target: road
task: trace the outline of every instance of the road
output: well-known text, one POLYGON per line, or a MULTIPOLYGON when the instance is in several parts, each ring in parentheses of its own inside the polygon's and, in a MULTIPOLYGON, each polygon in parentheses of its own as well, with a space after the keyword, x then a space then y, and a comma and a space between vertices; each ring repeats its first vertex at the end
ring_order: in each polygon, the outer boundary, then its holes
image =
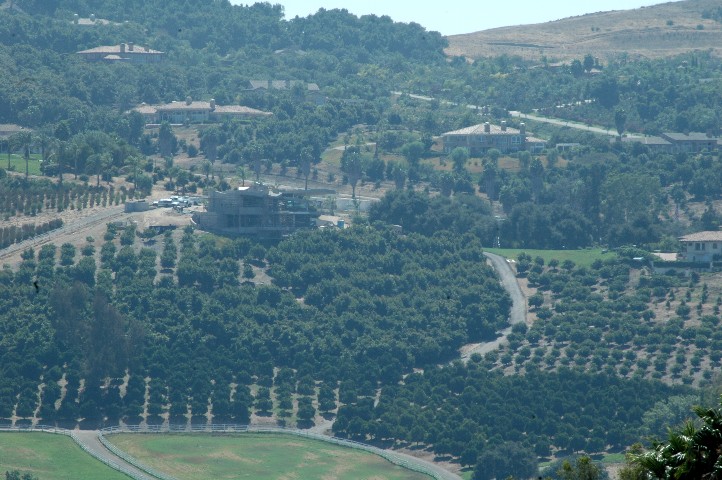
POLYGON ((76 441, 80 443, 88 453, 97 458, 121 467, 134 478, 138 480, 155 480, 155 478, 148 475, 144 472, 113 453, 104 446, 100 441, 98 436, 99 432, 96 430, 77 430, 73 431, 76 441))
POLYGON ((474 354, 478 354, 483 355, 500 347, 508 343, 507 337, 511 333, 513 324, 526 322, 526 314, 527 308, 526 299, 520 288, 515 275, 508 262, 504 257, 492 253, 486 252, 484 254, 498 274, 500 278, 500 282, 512 299, 512 305, 509 318, 509 322, 510 326, 498 332, 499 337, 493 341, 468 345, 462 348, 461 357, 463 361, 467 361, 474 354))
MULTIPOLYGON (((539 122, 552 124, 556 125, 589 132, 611 136, 618 136, 617 131, 601 127, 587 125, 575 122, 566 120, 549 117, 545 117, 537 114, 528 114, 517 111, 509 111, 510 116, 517 118, 526 119, 539 122)), ((434 101, 433 97, 415 94, 407 94, 411 98, 424 101, 434 101)), ((626 133, 625 136, 632 138, 644 138, 644 136, 626 133)), ((459 104, 444 100, 440 100, 440 103, 455 106, 459 104)), ((481 106, 471 105, 465 105, 470 109, 481 109, 481 106)), ((392 91, 391 93, 395 95, 402 95, 402 92, 392 91)))
MULTIPOLYGON (((541 116, 537 114, 528 114, 517 111, 509 111, 510 116, 517 118, 525 119, 562 126, 584 131, 611 136, 616 136, 619 134, 614 130, 612 130, 601 127, 591 126, 575 122, 571 122, 566 120, 541 116)), ((625 136, 632 138, 643 138, 642 136, 631 134, 625 134, 625 136)))

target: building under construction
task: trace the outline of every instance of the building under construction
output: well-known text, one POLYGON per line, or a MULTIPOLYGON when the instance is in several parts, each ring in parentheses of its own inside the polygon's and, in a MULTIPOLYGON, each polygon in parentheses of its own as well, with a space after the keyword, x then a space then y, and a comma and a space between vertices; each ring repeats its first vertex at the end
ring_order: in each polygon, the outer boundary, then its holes
POLYGON ((225 235, 244 236, 252 236, 260 238, 280 238, 302 228, 314 228, 318 213, 310 201, 310 196, 334 194, 334 190, 274 190, 265 185, 257 183, 252 185, 223 192, 215 191, 210 194, 206 211, 197 213, 193 217, 194 223, 201 229, 225 235))

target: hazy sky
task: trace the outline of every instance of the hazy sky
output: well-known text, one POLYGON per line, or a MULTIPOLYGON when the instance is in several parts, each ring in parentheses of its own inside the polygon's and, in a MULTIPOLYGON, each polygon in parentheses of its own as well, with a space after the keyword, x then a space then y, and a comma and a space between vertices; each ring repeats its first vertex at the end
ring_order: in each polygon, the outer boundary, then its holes
MULTIPOLYGON (((344 8, 357 15, 370 14, 389 15, 394 21, 419 23, 429 30, 439 31, 444 35, 467 33, 498 27, 525 24, 539 23, 573 16, 602 11, 630 9, 666 2, 662 0, 512 0, 506 1, 480 0, 284 0, 267 0, 273 4, 279 3, 284 5, 287 20, 299 16, 304 17, 314 13, 320 8, 344 8)), ((230 0, 236 4, 251 4, 255 1, 241 0, 230 0)))

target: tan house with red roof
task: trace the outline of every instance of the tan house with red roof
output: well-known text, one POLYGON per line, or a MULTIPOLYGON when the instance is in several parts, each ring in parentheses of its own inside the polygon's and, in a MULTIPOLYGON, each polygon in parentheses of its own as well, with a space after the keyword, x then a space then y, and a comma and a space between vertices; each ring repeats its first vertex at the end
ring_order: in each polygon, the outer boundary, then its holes
POLYGON ((211 123, 222 122, 227 119, 261 117, 269 116, 273 113, 238 105, 217 105, 214 99, 207 101, 194 101, 189 97, 183 102, 173 102, 161 105, 151 105, 143 104, 130 110, 138 112, 143 116, 147 124, 158 124, 166 121, 173 124, 202 123, 211 123))
POLYGON ((503 153, 510 153, 525 150, 535 153, 542 150, 547 143, 543 140, 526 135, 525 123, 521 123, 519 129, 508 127, 503 120, 499 126, 493 125, 488 122, 467 127, 458 130, 447 132, 442 135, 443 140, 444 152, 448 154, 456 148, 461 147, 468 149, 471 156, 479 156, 491 149, 496 149, 503 153))
POLYGON ((77 52, 84 60, 92 62, 104 62, 108 63, 123 62, 142 64, 156 63, 161 62, 164 58, 165 52, 154 50, 147 47, 136 45, 132 42, 109 46, 101 46, 90 49, 77 52))
POLYGON ((684 249, 681 255, 682 259, 686 261, 707 263, 718 260, 722 257, 722 231, 703 231, 679 237, 679 241, 683 244, 684 249))

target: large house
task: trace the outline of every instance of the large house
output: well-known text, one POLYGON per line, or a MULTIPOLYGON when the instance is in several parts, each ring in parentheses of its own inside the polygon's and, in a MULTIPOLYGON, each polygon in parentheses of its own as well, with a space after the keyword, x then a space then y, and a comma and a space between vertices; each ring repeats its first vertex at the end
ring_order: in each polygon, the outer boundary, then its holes
POLYGON ((722 259, 722 231, 703 231, 683 236, 679 238, 684 247, 681 257, 684 261, 706 263, 722 259))
POLYGON ((625 137, 621 140, 631 143, 638 142, 648 147, 650 151, 675 154, 676 153, 698 153, 704 151, 709 151, 711 152, 719 150, 719 139, 703 133, 696 132, 684 133, 669 132, 663 133, 659 136, 631 137, 625 137))
POLYGON ((493 125, 488 122, 444 133, 443 140, 444 152, 448 154, 458 147, 467 148, 471 156, 481 156, 491 149, 496 149, 503 153, 511 153, 523 150, 527 150, 533 153, 537 153, 544 149, 546 144, 544 140, 527 135, 524 123, 521 123, 519 129, 508 127, 503 120, 499 126, 493 125))
POLYGON ((206 212, 196 213, 192 219, 199 228, 221 234, 237 236, 241 235, 262 238, 280 238, 303 228, 313 228, 318 214, 310 204, 309 197, 315 195, 334 193, 328 190, 274 190, 265 185, 257 183, 224 192, 215 191, 210 194, 206 212))
POLYGON ((151 105, 143 104, 130 110, 138 112, 144 117, 146 124, 158 124, 166 121, 173 124, 206 123, 222 122, 227 119, 240 118, 263 117, 272 115, 272 113, 238 105, 217 105, 214 99, 207 101, 194 101, 189 97, 183 102, 175 102, 159 105, 151 105))
POLYGON ((92 62, 104 62, 108 63, 125 62, 139 64, 157 63, 162 61, 165 56, 164 52, 151 49, 147 47, 137 46, 132 42, 109 46, 101 46, 90 49, 77 52, 84 60, 92 62))

